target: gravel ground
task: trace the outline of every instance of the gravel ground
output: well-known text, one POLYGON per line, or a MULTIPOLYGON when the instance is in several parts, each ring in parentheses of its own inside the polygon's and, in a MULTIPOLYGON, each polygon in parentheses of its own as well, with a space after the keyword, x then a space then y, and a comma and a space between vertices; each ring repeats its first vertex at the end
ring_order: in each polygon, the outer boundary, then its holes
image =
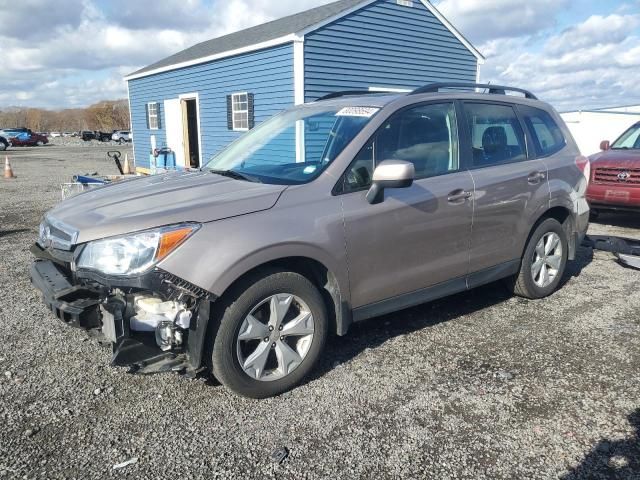
MULTIPOLYGON (((493 285, 356 325, 347 337, 333 339, 319 368, 305 385, 277 398, 259 401, 238 398, 208 379, 187 380, 174 374, 140 377, 109 367, 110 352, 82 332, 65 327, 46 310, 28 280, 29 244, 34 240, 41 215, 61 198, 59 184, 79 172, 117 173, 104 154, 113 146, 73 147, 53 146, 10 150, 17 179, 0 182, 0 284, 4 285, 0 308, 0 478, 422 478, 443 479, 640 478, 640 356, 640 272, 618 266, 611 254, 582 248, 567 272, 565 286, 551 298, 534 302, 508 296, 500 285, 493 285), (290 455, 280 464, 270 459, 273 450, 286 446, 290 455), (134 463, 114 469, 115 465, 134 459, 134 463)), ((603 216, 591 231, 640 238, 639 217, 603 216)))

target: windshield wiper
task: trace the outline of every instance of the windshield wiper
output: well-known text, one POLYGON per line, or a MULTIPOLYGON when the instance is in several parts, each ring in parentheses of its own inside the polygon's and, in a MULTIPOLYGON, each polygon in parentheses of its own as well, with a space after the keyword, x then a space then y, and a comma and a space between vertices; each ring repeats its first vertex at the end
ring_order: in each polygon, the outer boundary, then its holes
POLYGON ((234 170, 228 170, 208 169, 210 173, 211 173, 230 178, 256 183, 262 183, 258 178, 244 174, 234 170))

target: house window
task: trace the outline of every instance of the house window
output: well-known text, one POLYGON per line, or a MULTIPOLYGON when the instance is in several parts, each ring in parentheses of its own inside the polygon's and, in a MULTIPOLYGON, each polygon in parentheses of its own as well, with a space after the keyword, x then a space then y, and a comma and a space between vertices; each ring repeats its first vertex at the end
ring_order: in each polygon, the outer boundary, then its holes
POLYGON ((147 115, 148 125, 149 129, 154 130, 159 129, 158 112, 159 110, 158 103, 147 103, 147 115))
POLYGON ((232 112, 233 130, 244 131, 249 129, 249 104, 248 93, 236 93, 232 95, 232 112))

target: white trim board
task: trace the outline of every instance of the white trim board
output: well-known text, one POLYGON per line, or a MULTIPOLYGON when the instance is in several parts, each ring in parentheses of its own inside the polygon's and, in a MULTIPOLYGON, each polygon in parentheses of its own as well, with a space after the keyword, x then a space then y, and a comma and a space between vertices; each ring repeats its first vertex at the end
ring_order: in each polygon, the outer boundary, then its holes
MULTIPOLYGON (((379 0, 363 0, 362 2, 347 10, 328 18, 301 31, 256 44, 203 57, 162 67, 139 73, 133 73, 124 77, 125 82, 126 81, 147 77, 156 74, 205 63, 215 60, 234 56, 284 44, 294 42, 294 57, 295 55, 295 43, 300 42, 304 42, 304 36, 362 8, 379 0)), ((427 0, 419 0, 421 4, 425 6, 478 60, 478 64, 484 64, 485 60, 484 56, 427 0)))
MULTIPOLYGON (((182 94, 178 96, 179 100, 196 100, 196 111, 198 127, 198 135, 199 165, 201 167, 203 167, 202 156, 203 155, 202 148, 201 120, 200 115, 200 110, 199 93, 197 92, 192 93, 182 94)), ((184 162, 186 163, 187 158, 184 162)))

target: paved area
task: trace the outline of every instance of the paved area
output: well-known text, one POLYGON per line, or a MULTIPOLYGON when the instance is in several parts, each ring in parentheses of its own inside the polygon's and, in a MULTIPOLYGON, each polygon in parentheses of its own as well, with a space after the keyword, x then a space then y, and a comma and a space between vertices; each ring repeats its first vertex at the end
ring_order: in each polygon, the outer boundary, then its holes
MULTIPOLYGON (((640 478, 640 272, 618 266, 612 254, 581 248, 578 260, 571 264, 561 290, 548 299, 534 302, 508 296, 499 283, 356 325, 347 337, 333 339, 319 368, 303 386, 278 398, 256 401, 237 397, 207 378, 190 381, 171 374, 148 377, 132 376, 108 365, 111 353, 81 332, 65 327, 46 310, 28 280, 29 244, 34 241, 41 215, 60 199, 60 184, 76 173, 117 173, 105 154, 113 146, 18 148, 9 152, 18 179, 0 182, 0 427, 0 478, 241 478, 318 479, 322 478, 531 479, 640 478), (289 455, 280 465, 269 457, 278 447, 287 447, 289 455)), ((591 232, 640 238, 640 216, 602 216, 591 232)))

